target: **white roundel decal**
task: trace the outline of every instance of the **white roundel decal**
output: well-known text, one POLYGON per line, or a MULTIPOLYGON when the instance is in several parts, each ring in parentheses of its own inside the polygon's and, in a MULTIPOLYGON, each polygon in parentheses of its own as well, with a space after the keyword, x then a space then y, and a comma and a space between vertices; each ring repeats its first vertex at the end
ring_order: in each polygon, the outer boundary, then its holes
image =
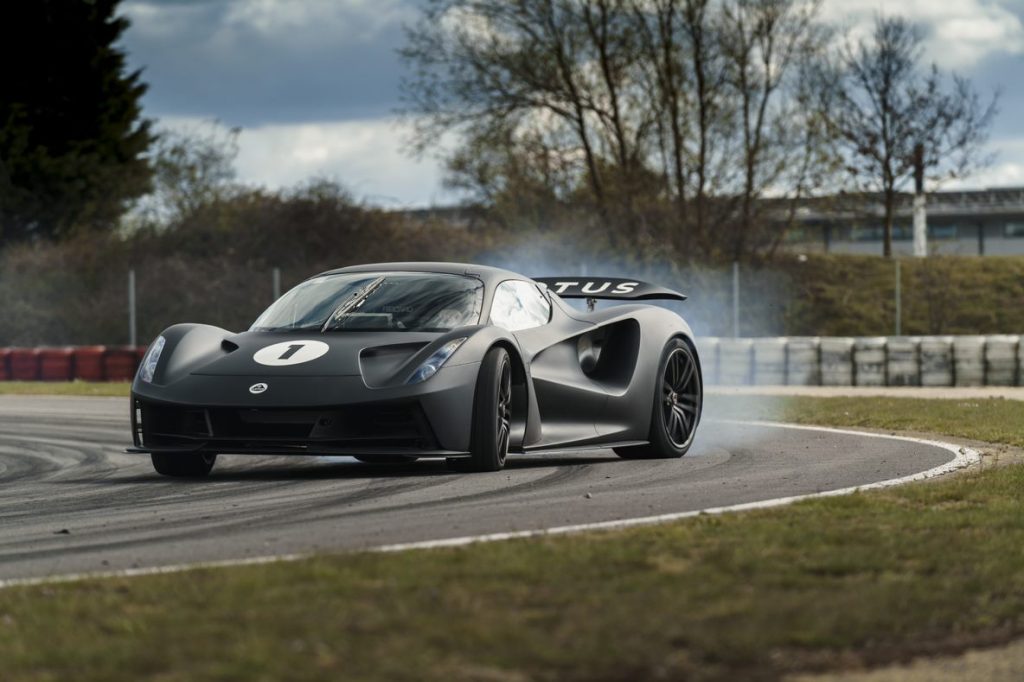
POLYGON ((312 361, 328 353, 329 345, 321 341, 311 340, 296 340, 278 343, 264 348, 256 352, 253 357, 254 361, 260 364, 268 366, 284 366, 300 364, 312 361))

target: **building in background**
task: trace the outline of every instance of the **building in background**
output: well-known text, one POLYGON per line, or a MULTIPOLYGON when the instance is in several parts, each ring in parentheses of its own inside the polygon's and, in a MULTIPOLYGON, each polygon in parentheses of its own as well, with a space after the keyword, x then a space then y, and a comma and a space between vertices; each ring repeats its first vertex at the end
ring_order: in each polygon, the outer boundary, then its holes
MULTIPOLYGON (((1024 255, 1024 187, 964 191, 935 192, 927 195, 928 253, 932 255, 1024 255)), ((881 197, 834 196, 810 199, 797 209, 794 226, 787 236, 787 248, 795 251, 877 255, 882 253, 883 231, 881 197)), ((908 193, 899 197, 893 231, 893 252, 899 255, 913 255, 913 195, 908 193)))

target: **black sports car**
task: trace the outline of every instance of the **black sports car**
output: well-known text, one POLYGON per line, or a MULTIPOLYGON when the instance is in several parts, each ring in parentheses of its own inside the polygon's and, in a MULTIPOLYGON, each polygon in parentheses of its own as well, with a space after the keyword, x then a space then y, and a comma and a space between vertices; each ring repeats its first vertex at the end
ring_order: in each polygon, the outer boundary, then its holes
POLYGON ((578 277, 533 279, 492 267, 443 263, 402 263, 353 266, 327 272, 302 282, 270 306, 245 333, 234 333, 208 325, 180 324, 168 328, 151 345, 133 383, 131 399, 132 452, 150 454, 156 471, 169 476, 203 476, 210 472, 218 454, 269 454, 352 455, 363 461, 393 462, 443 456, 451 467, 464 472, 501 470, 509 453, 611 446, 623 458, 681 457, 691 445, 702 410, 702 375, 690 327, 676 313, 653 305, 614 305, 595 310, 595 300, 686 299, 682 294, 634 280, 578 277), (565 298, 588 299, 586 312, 567 305, 565 298))

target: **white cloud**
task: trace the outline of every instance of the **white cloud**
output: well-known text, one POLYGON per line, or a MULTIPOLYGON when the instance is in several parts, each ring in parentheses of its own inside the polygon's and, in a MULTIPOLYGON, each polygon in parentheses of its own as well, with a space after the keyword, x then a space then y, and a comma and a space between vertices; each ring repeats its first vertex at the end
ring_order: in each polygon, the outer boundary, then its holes
POLYGON ((275 40, 295 40, 300 42, 311 39, 340 41, 344 40, 365 42, 373 39, 382 29, 400 22, 412 14, 412 8, 401 0, 307 0, 303 2, 292 0, 233 0, 225 15, 225 27, 229 30, 253 30, 275 40))
POLYGON ((961 70, 969 69, 986 57, 993 54, 1024 54, 1024 20, 1009 9, 1011 3, 1019 0, 870 0, 825 0, 821 11, 824 18, 850 28, 853 36, 858 37, 869 35, 871 23, 876 15, 903 15, 923 25, 927 31, 926 44, 926 57, 943 67, 961 70))
POLYGON ((133 31, 158 36, 181 34, 184 28, 213 33, 220 42, 229 43, 234 40, 246 40, 256 36, 273 43, 303 45, 330 42, 351 42, 364 43, 374 40, 382 31, 415 17, 415 7, 404 0, 238 0, 218 4, 204 3, 162 3, 151 0, 131 0, 123 5, 123 11, 133 22, 133 31))
POLYGON ((992 165, 982 169, 965 178, 943 183, 941 189, 972 189, 1002 187, 1024 187, 1024 137, 992 140, 987 147, 989 152, 993 152, 997 155, 992 165))
MULTIPOLYGON (((452 197, 444 191, 441 183, 442 171, 437 161, 431 158, 417 160, 407 155, 403 149, 406 130, 394 119, 269 125, 243 129, 238 137, 239 151, 236 165, 241 182, 273 189, 291 187, 317 177, 336 180, 359 197, 378 205, 400 207, 418 207, 452 202, 452 197)), ((203 123, 201 119, 181 118, 164 118, 160 125, 179 130, 194 129, 203 123)))

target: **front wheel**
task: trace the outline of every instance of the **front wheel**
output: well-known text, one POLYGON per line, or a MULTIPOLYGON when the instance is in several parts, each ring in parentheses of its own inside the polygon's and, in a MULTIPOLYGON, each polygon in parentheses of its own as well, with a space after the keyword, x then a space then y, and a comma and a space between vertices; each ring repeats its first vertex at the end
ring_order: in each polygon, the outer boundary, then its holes
POLYGON ((217 458, 217 454, 199 453, 152 453, 151 458, 153 466, 157 473, 166 476, 184 478, 201 478, 207 476, 213 468, 217 458))
POLYGON ((504 348, 496 347, 489 350, 481 364, 474 397, 472 429, 470 444, 471 458, 448 458, 447 463, 453 470, 471 472, 497 471, 503 468, 508 453, 511 427, 512 377, 511 359, 504 348))
POLYGON ((701 377, 695 353, 689 343, 676 337, 665 346, 659 366, 657 387, 655 391, 648 445, 613 449, 619 456, 628 459, 643 459, 676 458, 683 456, 691 446, 701 414, 703 397, 701 377))

